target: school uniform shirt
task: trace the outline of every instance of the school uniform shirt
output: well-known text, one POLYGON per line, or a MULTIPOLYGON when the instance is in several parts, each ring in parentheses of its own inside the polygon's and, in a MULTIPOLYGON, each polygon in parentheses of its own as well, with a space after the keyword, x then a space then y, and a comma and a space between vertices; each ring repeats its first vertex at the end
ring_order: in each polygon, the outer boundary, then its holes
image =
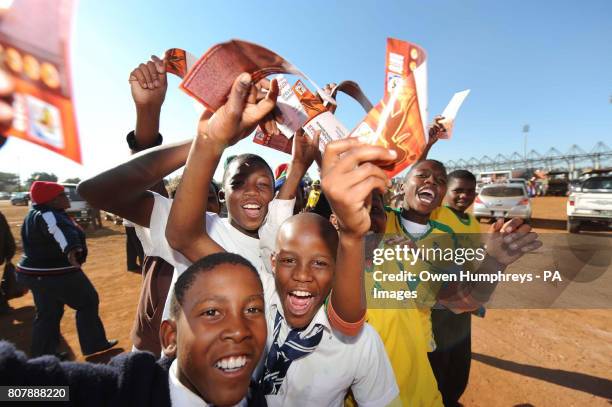
MULTIPOLYGON (((370 325, 366 324, 358 335, 353 337, 346 336, 331 327, 322 305, 309 325, 299 336, 307 337, 319 324, 323 326, 323 337, 313 352, 292 362, 277 394, 265 396, 268 407, 279 406, 342 406, 349 388, 359 406, 372 407, 386 406, 398 397, 399 391, 392 368, 379 335, 370 325)), ((267 349, 269 350, 274 340, 274 327, 277 310, 283 315, 282 303, 276 292, 266 289, 266 315, 268 328, 267 349)), ((283 344, 289 334, 290 328, 283 316, 279 333, 279 345, 283 344)))
MULTIPOLYGON (((211 406, 179 381, 177 374, 178 364, 176 358, 172 363, 169 370, 168 379, 169 391, 171 403, 172 406, 189 407, 207 407, 211 406)), ((246 407, 248 404, 246 397, 239 402, 235 407, 246 407)))
MULTIPOLYGON (((267 248, 268 257, 274 245, 278 229, 285 220, 292 216, 295 199, 289 200, 274 199, 269 203, 267 216, 258 232, 260 239, 253 238, 241 232, 230 224, 228 218, 221 218, 216 213, 206 212, 206 230, 209 236, 226 251, 239 254, 247 259, 256 268, 263 280, 263 275, 272 275, 267 270, 262 247, 267 248)), ((191 265, 190 261, 177 251, 171 248, 165 236, 165 232, 172 204, 172 200, 153 192, 154 204, 151 215, 149 228, 137 227, 136 232, 143 245, 145 255, 161 257, 176 268, 173 277, 169 290, 169 294, 173 291, 175 282, 182 273, 191 265)), ((169 315, 171 295, 167 295, 162 321, 168 319, 169 315)))

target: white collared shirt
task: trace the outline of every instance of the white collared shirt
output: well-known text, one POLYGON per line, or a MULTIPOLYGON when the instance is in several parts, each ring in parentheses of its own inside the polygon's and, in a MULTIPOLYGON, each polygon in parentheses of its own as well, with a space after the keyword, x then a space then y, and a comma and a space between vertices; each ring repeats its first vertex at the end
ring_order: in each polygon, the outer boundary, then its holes
MULTIPOLYGON (((359 406, 385 406, 398 397, 399 391, 394 374, 383 344, 378 334, 369 324, 365 324, 360 334, 354 337, 346 336, 331 328, 325 310, 322 305, 307 328, 300 335, 308 335, 319 324, 324 326, 323 336, 316 350, 304 357, 292 362, 277 395, 266 395, 267 406, 342 406, 346 395, 350 387, 359 406)), ((266 292, 266 300, 271 297, 266 306, 268 330, 267 349, 271 347, 274 340, 273 333, 277 309, 283 314, 281 302, 277 294, 266 292)), ((283 318, 279 333, 279 344, 284 343, 291 329, 283 318)))
MULTIPOLYGON (((177 373, 178 365, 177 358, 172 363, 169 372, 168 379, 171 404, 173 406, 188 407, 209 407, 210 405, 200 397, 193 392, 179 381, 177 373)), ((235 407, 243 407, 247 406, 247 401, 245 396, 235 407)))
MULTIPOLYGON (((274 247, 277 233, 280 226, 284 221, 292 216, 295 203, 295 199, 287 200, 273 199, 268 206, 268 213, 258 232, 260 239, 253 238, 241 232, 232 226, 227 218, 220 218, 216 213, 206 212, 206 229, 209 236, 226 251, 239 254, 244 257, 257 269, 265 288, 267 284, 274 284, 274 280, 267 278, 272 275, 269 259, 264 262, 264 258, 269 257, 274 247)), ((153 192, 154 204, 150 218, 150 228, 145 228, 140 226, 136 226, 136 232, 143 246, 144 253, 148 256, 155 256, 160 257, 175 267, 169 293, 172 293, 177 279, 191 264, 182 254, 171 248, 165 236, 165 231, 173 201, 153 192)), ((169 319, 169 315, 171 295, 167 295, 162 320, 169 319)))

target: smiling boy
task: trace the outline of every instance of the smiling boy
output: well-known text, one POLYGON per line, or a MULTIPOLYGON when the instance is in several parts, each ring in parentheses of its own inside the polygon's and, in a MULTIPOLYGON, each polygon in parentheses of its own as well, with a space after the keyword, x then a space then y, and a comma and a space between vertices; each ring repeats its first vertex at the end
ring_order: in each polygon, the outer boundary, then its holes
MULTIPOLYGON (((471 312, 455 313, 445 308, 432 309, 431 316, 432 329, 437 346, 436 350, 428 354, 430 362, 438 383, 438 387, 443 397, 445 406, 456 406, 467 385, 469 376, 471 360, 471 312)), ((476 178, 472 173, 466 170, 457 170, 448 174, 448 186, 443 205, 435 209, 431 214, 431 218, 450 227, 456 234, 460 247, 477 248, 481 245, 480 236, 480 223, 467 211, 474 201, 476 196, 476 178)), ((484 308, 480 308, 479 315, 484 315, 484 308)))
POLYGON ((195 262, 177 280, 171 302, 171 318, 162 322, 160 333, 165 353, 177 355, 169 370, 169 393, 173 405, 191 405, 200 399, 211 405, 220 406, 232 406, 244 403, 253 372, 261 357, 266 340, 266 326, 263 288, 257 270, 245 259, 238 255, 230 253, 217 253, 195 262))
POLYGON ((328 220, 316 214, 304 213, 291 218, 282 225, 277 238, 277 251, 273 258, 276 290, 268 290, 266 294, 268 333, 268 350, 262 382, 262 386, 269 406, 304 405, 341 406, 349 388, 360 406, 385 406, 395 401, 399 393, 392 369, 379 336, 367 323, 357 336, 351 337, 344 335, 332 327, 326 314, 324 304, 330 293, 337 265, 337 249, 341 238, 328 220))
MULTIPOLYGON (((445 298, 440 297, 441 284, 413 282, 374 282, 371 273, 366 273, 366 290, 371 294, 375 286, 379 290, 412 290, 417 292, 417 299, 391 305, 388 300, 382 304, 369 294, 367 320, 382 337, 399 385, 402 402, 406 405, 441 406, 442 399, 427 356, 436 346, 432 332, 430 315, 432 307, 437 304, 460 312, 476 308, 487 299, 494 287, 486 284, 462 285, 453 286, 451 290, 444 291, 445 298)), ((456 237, 451 228, 430 218, 430 214, 439 206, 447 190, 447 175, 443 164, 435 160, 424 160, 416 163, 406 176, 402 189, 404 196, 402 208, 395 210, 387 209, 387 221, 385 233, 394 237, 383 244, 392 247, 401 243, 426 248, 457 248, 456 237)), ((524 254, 541 246, 535 234, 530 232, 529 225, 521 225, 520 220, 513 220, 504 225, 498 223, 492 226, 486 257, 477 272, 490 272, 501 270, 524 254)), ((414 264, 398 261, 386 261, 382 267, 385 273, 392 274, 402 271, 411 271, 417 273, 424 271, 450 273, 454 264, 446 262, 437 263, 420 260, 414 264)))
POLYGON ((218 253, 201 259, 188 268, 179 278, 173 291, 171 319, 162 323, 161 338, 164 353, 170 358, 157 361, 149 352, 129 352, 113 358, 108 365, 88 363, 61 362, 56 358, 51 356, 28 360, 8 342, 0 342, 0 384, 10 386, 69 386, 70 405, 83 406, 206 406, 265 405, 263 398, 251 393, 248 399, 251 376, 264 350, 267 335, 262 284, 255 269, 247 260, 236 254, 218 253))

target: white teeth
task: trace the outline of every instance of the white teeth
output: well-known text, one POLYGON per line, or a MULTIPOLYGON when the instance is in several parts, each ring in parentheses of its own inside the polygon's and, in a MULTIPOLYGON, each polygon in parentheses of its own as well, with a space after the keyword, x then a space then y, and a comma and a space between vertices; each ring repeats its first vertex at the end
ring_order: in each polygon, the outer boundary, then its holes
POLYGON ((250 204, 243 205, 243 208, 248 209, 260 209, 260 206, 259 205, 251 204, 250 204))
POLYGON ((221 360, 216 363, 215 367, 225 371, 233 371, 241 368, 245 366, 247 362, 246 356, 239 356, 235 357, 233 356, 221 360))
POLYGON ((302 297, 310 297, 312 293, 304 291, 300 291, 296 290, 297 291, 292 291, 291 294, 295 296, 302 297))

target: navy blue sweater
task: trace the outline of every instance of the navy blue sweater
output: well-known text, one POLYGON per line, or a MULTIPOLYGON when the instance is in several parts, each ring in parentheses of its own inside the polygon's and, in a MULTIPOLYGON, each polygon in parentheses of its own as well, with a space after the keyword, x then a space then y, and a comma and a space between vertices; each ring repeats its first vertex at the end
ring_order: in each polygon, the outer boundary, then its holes
POLYGON ((9 342, 0 341, 0 386, 69 386, 70 406, 160 406, 170 406, 168 378, 170 363, 156 360, 152 354, 147 352, 136 352, 121 354, 112 359, 108 365, 91 363, 61 362, 54 356, 44 356, 29 360, 9 342))
POLYGON ((26 272, 44 273, 49 272, 55 273, 74 269, 68 261, 67 253, 76 248, 82 249, 82 254, 78 260, 81 264, 85 262, 87 254, 85 234, 81 228, 71 219, 65 211, 56 209, 43 205, 34 205, 25 218, 21 231, 24 253, 18 267, 26 272))

